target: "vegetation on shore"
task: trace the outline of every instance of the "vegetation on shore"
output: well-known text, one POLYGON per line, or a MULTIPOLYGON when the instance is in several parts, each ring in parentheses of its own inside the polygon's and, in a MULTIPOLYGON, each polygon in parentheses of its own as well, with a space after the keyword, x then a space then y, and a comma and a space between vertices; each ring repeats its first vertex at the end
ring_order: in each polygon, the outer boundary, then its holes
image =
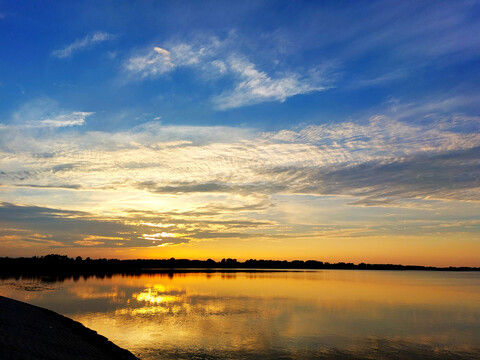
POLYGON ((341 262, 333 263, 311 260, 304 261, 300 260, 289 261, 273 260, 256 260, 252 259, 242 262, 228 258, 217 262, 211 259, 206 260, 170 259, 139 259, 131 260, 105 259, 94 259, 78 257, 72 258, 65 255, 52 254, 44 256, 27 258, 23 257, 16 258, 0 257, 0 274, 4 276, 13 275, 51 275, 68 276, 97 275, 130 274, 164 272, 181 272, 204 271, 214 272, 219 271, 253 271, 293 270, 334 269, 375 270, 415 270, 438 271, 480 271, 478 267, 440 267, 388 264, 370 264, 362 263, 358 264, 341 262))

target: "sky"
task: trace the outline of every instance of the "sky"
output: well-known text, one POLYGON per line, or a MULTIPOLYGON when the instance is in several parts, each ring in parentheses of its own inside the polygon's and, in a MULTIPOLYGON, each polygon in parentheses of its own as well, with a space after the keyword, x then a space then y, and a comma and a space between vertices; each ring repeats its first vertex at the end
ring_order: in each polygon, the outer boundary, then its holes
POLYGON ((52 253, 97 258, 279 259, 411 264, 443 266, 480 266, 480 11, 480 1, 106 1, 0 1, 0 256, 38 256, 52 253))

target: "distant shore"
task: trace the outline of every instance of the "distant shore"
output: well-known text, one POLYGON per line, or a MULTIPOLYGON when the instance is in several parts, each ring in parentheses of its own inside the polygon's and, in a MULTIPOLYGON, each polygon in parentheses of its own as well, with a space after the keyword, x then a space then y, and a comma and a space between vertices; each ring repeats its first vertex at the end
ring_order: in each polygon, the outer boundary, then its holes
POLYGON ((213 272, 234 272, 238 271, 247 272, 280 271, 297 271, 330 269, 353 270, 428 271, 480 271, 480 267, 439 267, 412 265, 386 264, 370 264, 362 263, 358 264, 341 262, 333 263, 311 260, 304 261, 300 260, 289 261, 273 260, 256 260, 252 259, 242 262, 229 258, 218 262, 210 259, 206 260, 170 259, 139 259, 133 260, 73 258, 63 255, 52 254, 46 256, 26 258, 18 258, 0 257, 0 276, 54 276, 59 277, 94 276, 108 276, 116 274, 126 274, 131 275, 147 273, 213 272))
POLYGON ((82 360, 86 359, 93 360, 140 360, 128 351, 117 346, 104 337, 89 329, 77 322, 52 311, 8 298, 0 296, 0 359, 59 360, 82 360))

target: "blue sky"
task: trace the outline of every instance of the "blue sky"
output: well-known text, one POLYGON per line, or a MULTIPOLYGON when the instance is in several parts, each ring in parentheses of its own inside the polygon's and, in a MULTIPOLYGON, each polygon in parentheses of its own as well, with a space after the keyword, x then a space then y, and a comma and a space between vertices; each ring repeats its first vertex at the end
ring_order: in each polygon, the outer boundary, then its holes
POLYGON ((327 1, 323 2, 247 1, 40 2, 0 1, 0 161, 0 211, 21 216, 6 217, 1 224, 0 247, 11 255, 56 252, 99 255, 163 257, 172 255, 203 258, 220 256, 329 259, 333 261, 410 262, 480 265, 471 250, 480 250, 479 185, 480 5, 478 1, 327 1), (76 221, 80 224, 71 231, 61 230, 76 221))

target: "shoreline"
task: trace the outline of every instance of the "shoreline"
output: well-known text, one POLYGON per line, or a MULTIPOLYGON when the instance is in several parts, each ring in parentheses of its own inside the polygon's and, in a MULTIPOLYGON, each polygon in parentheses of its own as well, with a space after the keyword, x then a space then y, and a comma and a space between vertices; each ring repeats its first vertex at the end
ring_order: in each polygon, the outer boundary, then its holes
POLYGON ((156 272, 188 272, 192 271, 217 272, 232 272, 236 271, 249 272, 272 271, 297 271, 320 270, 351 270, 424 271, 455 272, 476 271, 480 272, 480 267, 462 266, 454 266, 442 267, 418 265, 408 265, 385 263, 375 263, 377 264, 342 262, 333 263, 314 260, 280 260, 250 259, 243 262, 228 258, 221 261, 215 261, 211 259, 205 260, 175 259, 132 259, 128 260, 110 259, 84 259, 79 256, 75 258, 70 258, 66 255, 51 254, 46 256, 26 258, 18 258, 0 257, 0 275, 70 275, 113 274, 123 273, 128 274, 156 272))
POLYGON ((96 359, 141 360, 128 350, 121 348, 102 336, 78 322, 50 310, 9 298, 0 295, 0 359, 26 359, 30 360, 63 359, 73 360, 80 359, 96 359))

